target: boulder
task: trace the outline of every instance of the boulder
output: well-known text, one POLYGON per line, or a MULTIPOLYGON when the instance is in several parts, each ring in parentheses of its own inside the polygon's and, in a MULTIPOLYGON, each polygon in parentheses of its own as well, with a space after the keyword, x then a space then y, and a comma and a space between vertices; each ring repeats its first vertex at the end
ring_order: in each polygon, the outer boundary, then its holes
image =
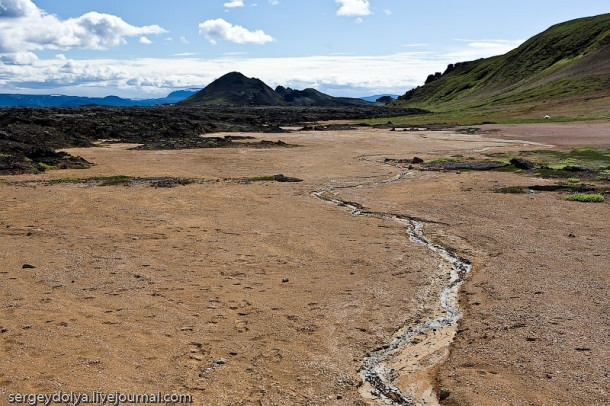
POLYGON ((515 166, 516 168, 521 169, 527 170, 532 169, 534 168, 534 164, 531 162, 521 158, 514 158, 510 160, 510 164, 515 166))

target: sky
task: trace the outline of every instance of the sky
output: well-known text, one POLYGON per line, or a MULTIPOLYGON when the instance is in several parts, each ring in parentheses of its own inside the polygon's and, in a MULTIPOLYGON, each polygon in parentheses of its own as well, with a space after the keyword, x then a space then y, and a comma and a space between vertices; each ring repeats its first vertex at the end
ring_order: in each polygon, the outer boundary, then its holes
POLYGON ((281 85, 298 89, 313 87, 332 95, 357 97, 388 93, 400 94, 424 82, 428 74, 445 70, 446 64, 503 54, 554 24, 577 18, 610 12, 608 0, 537 0, 485 1, 473 0, 429 2, 406 0, 5 0, 0 0, 0 93, 59 94, 86 96, 115 95, 136 98, 162 97, 174 90, 203 87, 224 74, 233 71, 261 79, 273 87, 281 85))

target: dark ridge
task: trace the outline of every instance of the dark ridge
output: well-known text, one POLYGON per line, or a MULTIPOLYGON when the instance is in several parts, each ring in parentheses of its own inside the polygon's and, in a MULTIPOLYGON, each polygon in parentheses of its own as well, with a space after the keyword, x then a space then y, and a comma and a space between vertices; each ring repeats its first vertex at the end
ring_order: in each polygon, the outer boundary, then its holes
POLYGON ((280 106, 288 104, 276 92, 259 79, 253 78, 249 78, 238 72, 231 72, 214 81, 197 93, 180 102, 181 105, 221 105, 244 106, 280 106))

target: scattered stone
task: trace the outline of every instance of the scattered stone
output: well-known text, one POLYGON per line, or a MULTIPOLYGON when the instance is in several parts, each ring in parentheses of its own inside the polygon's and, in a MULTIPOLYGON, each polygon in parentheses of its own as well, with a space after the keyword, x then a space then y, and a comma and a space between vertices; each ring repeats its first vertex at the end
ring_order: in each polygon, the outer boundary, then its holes
POLYGON ((282 283, 288 283, 289 281, 289 279, 287 278, 283 278, 282 281, 282 283))
POLYGON ((290 131, 288 131, 283 129, 278 125, 271 125, 263 129, 264 134, 265 133, 286 133, 290 131))
POLYGON ((302 182, 302 179, 297 178, 293 177, 287 177, 282 174, 278 174, 273 176, 274 180, 278 182, 302 182))
POLYGON ((534 168, 534 164, 531 162, 521 158, 514 158, 509 161, 509 163, 519 169, 529 170, 534 168))
POLYGON ((23 264, 22 267, 22 269, 32 269, 36 268, 35 266, 28 264, 23 264))
POLYGON ((584 167, 581 166, 569 165, 564 167, 563 168, 564 171, 575 172, 583 172, 588 171, 588 169, 584 167))
POLYGON ((186 178, 163 177, 151 181, 149 186, 156 188, 171 188, 175 187, 179 185, 185 185, 189 184, 193 182, 193 180, 186 178))
POLYGON ((25 235, 27 236, 31 236, 34 234, 31 232, 29 232, 25 235))
POLYGON ((574 235, 576 234, 571 233, 570 234, 569 232, 568 237, 573 238, 577 237, 574 235))
POLYGON ((471 161, 467 162, 433 162, 422 165, 422 170, 438 171, 461 170, 471 170, 484 171, 496 169, 506 166, 506 164, 502 162, 496 161, 471 161))
POLYGON ((419 164, 424 163, 424 160, 418 157, 415 157, 412 159, 412 163, 415 164, 419 164))
POLYGON ((450 396, 451 392, 446 388, 442 387, 444 388, 440 388, 439 393, 439 400, 442 401, 446 399, 450 396))
POLYGON ((409 159, 401 159, 389 158, 385 158, 384 161, 384 163, 391 164, 410 164, 412 161, 409 159))
POLYGON ((223 358, 221 358, 215 361, 216 366, 217 365, 223 365, 227 363, 227 360, 223 358))

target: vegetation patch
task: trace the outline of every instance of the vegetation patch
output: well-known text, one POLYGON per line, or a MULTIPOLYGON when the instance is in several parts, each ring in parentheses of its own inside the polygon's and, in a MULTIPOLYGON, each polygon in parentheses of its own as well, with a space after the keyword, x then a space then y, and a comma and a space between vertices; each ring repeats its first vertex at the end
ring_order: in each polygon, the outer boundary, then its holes
POLYGON ((565 170, 575 172, 586 170, 603 170, 610 167, 610 148, 600 148, 589 147, 574 149, 569 151, 545 150, 521 151, 520 156, 526 156, 542 166, 547 166, 553 169, 565 170))
POLYGON ((98 177, 90 178, 91 180, 95 180, 100 182, 100 186, 107 186, 124 185, 132 182, 132 177, 123 175, 118 175, 116 176, 102 177, 98 177))
MULTIPOLYGON (((543 150, 521 151, 518 156, 510 159, 510 164, 495 170, 503 172, 523 172, 544 178, 564 178, 570 183, 577 183, 582 181, 601 180, 610 180, 610 148, 581 148, 568 151, 543 150)), ((486 156, 508 158, 511 154, 490 154, 486 156)))
POLYGON ((564 198, 569 201, 588 202, 592 202, 596 203, 603 202, 604 200, 604 196, 600 194, 586 193, 575 193, 568 195, 564 198))
POLYGON ((510 194, 525 194, 526 192, 526 188, 519 186, 512 186, 508 187, 498 188, 495 192, 499 193, 510 194))
POLYGON ((46 171, 47 170, 58 170, 58 167, 54 165, 49 165, 43 162, 39 162, 38 165, 40 168, 41 169, 46 171))
POLYGON ((453 156, 455 157, 443 157, 432 160, 428 163, 434 164, 435 163, 458 163, 462 161, 459 159, 461 158, 453 156))
POLYGON ((265 175, 263 176, 256 176, 247 178, 247 179, 249 182, 268 181, 274 181, 275 179, 273 175, 265 175))

